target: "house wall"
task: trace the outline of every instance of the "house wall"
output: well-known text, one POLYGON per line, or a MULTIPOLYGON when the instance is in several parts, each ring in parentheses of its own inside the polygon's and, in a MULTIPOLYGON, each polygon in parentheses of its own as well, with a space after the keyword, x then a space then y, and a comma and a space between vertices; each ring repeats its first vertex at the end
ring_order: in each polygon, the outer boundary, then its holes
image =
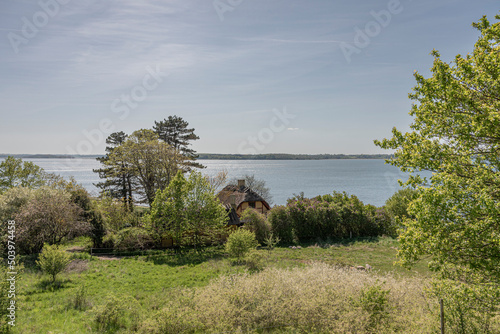
MULTIPOLYGON (((262 201, 258 201, 256 202, 255 203, 255 210, 256 210, 261 213, 265 214, 269 211, 263 203, 262 201)), ((249 203, 248 202, 244 202, 240 204, 236 211, 239 217, 240 216, 241 216, 243 212, 244 211, 249 207, 249 203)))

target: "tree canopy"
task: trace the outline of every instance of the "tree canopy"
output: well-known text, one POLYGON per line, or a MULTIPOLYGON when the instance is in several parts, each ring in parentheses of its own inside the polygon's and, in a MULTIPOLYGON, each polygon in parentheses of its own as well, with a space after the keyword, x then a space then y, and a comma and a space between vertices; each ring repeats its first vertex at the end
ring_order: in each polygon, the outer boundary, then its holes
POLYGON ((39 187, 45 184, 46 174, 43 169, 32 162, 26 161, 23 162, 22 159, 9 156, 0 164, 0 194, 10 188, 17 187, 23 187, 34 188, 39 187))
POLYGON ((480 36, 471 53, 465 56, 457 55, 451 63, 442 60, 438 51, 433 51, 434 60, 431 77, 426 78, 418 72, 414 74, 417 84, 409 96, 414 102, 410 112, 414 119, 409 132, 403 133, 394 128, 392 138, 374 142, 384 149, 396 149, 394 157, 387 161, 404 171, 415 172, 422 170, 432 171, 433 175, 429 180, 413 174, 406 184, 419 187, 419 197, 410 204, 408 217, 404 219, 405 230, 401 236, 401 248, 399 254, 404 265, 411 265, 424 256, 430 255, 432 268, 450 278, 480 277, 479 281, 500 283, 500 78, 500 22, 491 23, 485 17, 472 25, 480 31, 480 36))
POLYGON ((180 117, 175 115, 170 117, 159 122, 155 121, 153 129, 162 141, 168 144, 178 153, 185 157, 183 164, 188 170, 192 167, 199 168, 203 168, 203 166, 195 161, 198 157, 195 151, 189 147, 192 141, 200 139, 194 132, 195 128, 188 128, 189 123, 180 117))

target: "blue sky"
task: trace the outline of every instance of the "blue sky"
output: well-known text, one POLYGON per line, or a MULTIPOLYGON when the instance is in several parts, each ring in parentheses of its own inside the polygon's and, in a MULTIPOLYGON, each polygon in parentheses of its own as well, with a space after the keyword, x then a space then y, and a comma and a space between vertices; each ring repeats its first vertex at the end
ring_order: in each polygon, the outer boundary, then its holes
POLYGON ((411 103, 406 96, 415 84, 413 76, 415 70, 427 75, 432 64, 431 49, 436 48, 446 60, 470 51, 479 34, 470 24, 486 14, 492 21, 500 9, 498 1, 362 0, 357 1, 323 0, 78 0, 3 0, 0 4, 0 94, 1 105, 0 153, 66 153, 99 154, 104 152, 104 138, 112 131, 132 132, 141 128, 151 128, 155 121, 177 114, 189 122, 201 139, 192 146, 197 152, 228 153, 327 153, 338 154, 386 153, 373 145, 373 140, 389 136, 393 125, 405 131, 412 120, 408 114, 411 103))

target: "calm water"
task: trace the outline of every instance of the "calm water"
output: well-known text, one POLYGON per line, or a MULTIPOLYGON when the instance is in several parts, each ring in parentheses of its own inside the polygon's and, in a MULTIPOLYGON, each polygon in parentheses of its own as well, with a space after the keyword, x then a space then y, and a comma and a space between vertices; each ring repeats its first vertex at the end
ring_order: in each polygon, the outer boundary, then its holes
MULTIPOLYGON (((212 175, 222 170, 227 170, 230 178, 237 178, 247 174, 253 174, 259 179, 263 179, 271 190, 274 204, 285 204, 287 199, 303 191, 308 197, 330 193, 334 191, 344 191, 357 196, 366 204, 381 206, 393 193, 399 189, 398 179, 407 180, 407 175, 395 167, 385 164, 383 160, 366 160, 279 161, 199 160, 204 165, 208 167, 201 172, 212 175)), ((93 185, 101 180, 91 171, 101 166, 95 159, 28 159, 49 172, 56 173, 66 178, 72 176, 92 194, 97 195, 99 190, 93 185)))

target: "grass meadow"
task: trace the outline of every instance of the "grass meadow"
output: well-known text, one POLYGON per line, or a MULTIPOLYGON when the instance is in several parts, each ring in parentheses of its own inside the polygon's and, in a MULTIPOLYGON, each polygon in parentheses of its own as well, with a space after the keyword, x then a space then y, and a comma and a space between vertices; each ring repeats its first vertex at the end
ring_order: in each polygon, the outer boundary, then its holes
POLYGON ((431 276, 424 262, 410 271, 394 265, 398 242, 390 237, 340 242, 320 242, 301 245, 301 248, 278 247, 272 250, 261 249, 253 253, 253 262, 236 262, 225 254, 222 247, 211 248, 199 254, 195 252, 152 251, 124 256, 90 256, 84 249, 88 242, 83 239, 66 246, 74 259, 65 272, 60 275, 55 284, 51 284, 48 277, 43 275, 30 258, 24 258, 25 269, 18 279, 18 306, 15 333, 434 333, 439 325, 437 302, 424 292, 431 276), (373 269, 368 272, 354 269, 368 263, 373 269))

